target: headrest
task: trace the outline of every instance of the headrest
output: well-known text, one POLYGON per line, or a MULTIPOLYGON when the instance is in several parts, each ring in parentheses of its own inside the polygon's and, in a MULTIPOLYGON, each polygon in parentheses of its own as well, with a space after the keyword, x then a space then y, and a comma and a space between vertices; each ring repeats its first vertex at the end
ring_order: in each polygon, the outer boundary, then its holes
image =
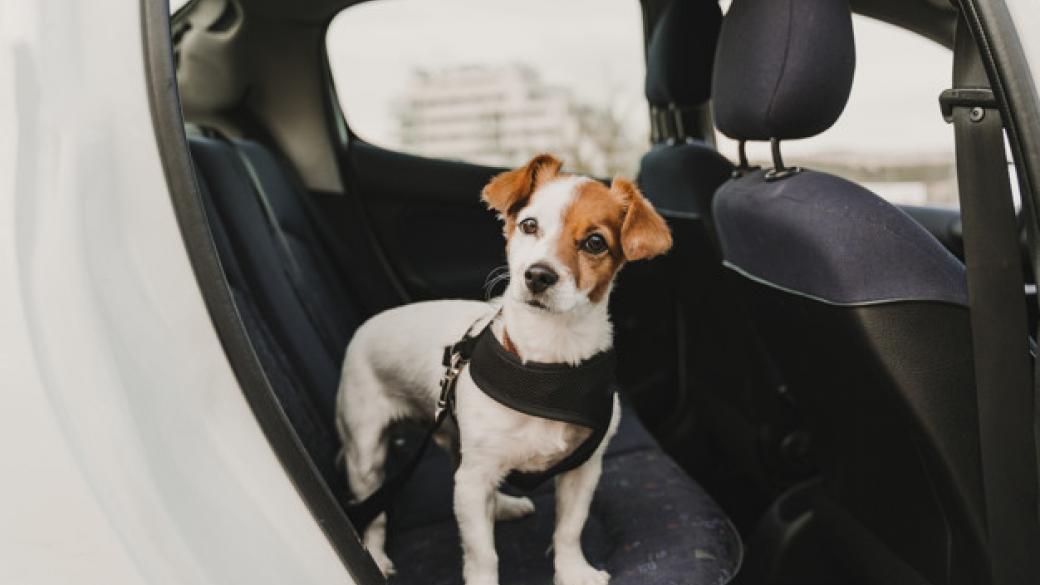
POLYGON ((851 89, 855 65, 854 37, 848 0, 734 0, 723 22, 714 67, 714 95, 713 108, 716 125, 727 136, 740 140, 796 139, 816 135, 833 125, 845 107, 851 89))
POLYGON ((722 19, 721 11, 716 0, 672 0, 659 18, 648 45, 645 91, 648 102, 653 106, 666 107, 671 104, 684 107, 702 104, 710 98, 715 47, 722 19))

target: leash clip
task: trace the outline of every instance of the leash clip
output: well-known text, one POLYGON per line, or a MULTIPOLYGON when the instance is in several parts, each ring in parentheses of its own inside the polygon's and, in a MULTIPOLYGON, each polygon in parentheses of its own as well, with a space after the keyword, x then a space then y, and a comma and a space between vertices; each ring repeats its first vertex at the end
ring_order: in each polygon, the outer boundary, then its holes
POLYGON ((435 413, 435 418, 439 420, 443 414, 449 407, 453 407, 454 392, 459 374, 464 366, 466 361, 455 346, 446 346, 442 362, 446 369, 440 381, 440 386, 441 390, 435 413))

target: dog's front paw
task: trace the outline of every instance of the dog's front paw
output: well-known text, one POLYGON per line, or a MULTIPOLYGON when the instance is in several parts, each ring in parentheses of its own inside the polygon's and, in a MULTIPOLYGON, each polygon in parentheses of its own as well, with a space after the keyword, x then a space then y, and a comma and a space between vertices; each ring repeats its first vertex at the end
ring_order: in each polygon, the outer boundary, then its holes
POLYGON ((610 575, 605 571, 596 569, 584 561, 579 562, 570 562, 557 566, 554 578, 554 585, 607 585, 610 579, 610 575))
POLYGON ((535 511, 535 506, 531 499, 527 497, 518 497, 496 492, 495 499, 495 520, 504 521, 518 519, 531 514, 535 511))

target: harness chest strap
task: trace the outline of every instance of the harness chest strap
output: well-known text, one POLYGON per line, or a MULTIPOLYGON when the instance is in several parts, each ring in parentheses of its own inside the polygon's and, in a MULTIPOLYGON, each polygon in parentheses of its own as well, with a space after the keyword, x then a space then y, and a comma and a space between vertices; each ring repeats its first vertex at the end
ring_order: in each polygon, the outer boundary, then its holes
POLYGON ((614 380, 615 358, 613 351, 600 352, 576 366, 522 361, 499 343, 488 325, 475 339, 468 370, 478 388, 494 400, 512 409, 531 416, 578 425, 590 429, 590 435, 564 458, 549 468, 539 472, 513 472, 506 478, 509 484, 526 491, 532 490, 555 475, 578 467, 590 458, 605 436, 612 417, 616 385, 614 380))

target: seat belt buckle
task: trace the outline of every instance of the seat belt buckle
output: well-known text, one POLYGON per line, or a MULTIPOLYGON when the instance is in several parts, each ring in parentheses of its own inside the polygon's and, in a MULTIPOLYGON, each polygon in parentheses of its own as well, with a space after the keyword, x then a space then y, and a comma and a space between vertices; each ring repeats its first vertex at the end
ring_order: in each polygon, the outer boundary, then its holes
POLYGON ((973 121, 980 121, 984 115, 984 111, 990 109, 995 110, 998 106, 992 90, 987 88, 954 88, 944 90, 939 97, 939 103, 943 118, 948 123, 953 123, 953 109, 960 107, 978 109, 977 120, 973 117, 973 121))

